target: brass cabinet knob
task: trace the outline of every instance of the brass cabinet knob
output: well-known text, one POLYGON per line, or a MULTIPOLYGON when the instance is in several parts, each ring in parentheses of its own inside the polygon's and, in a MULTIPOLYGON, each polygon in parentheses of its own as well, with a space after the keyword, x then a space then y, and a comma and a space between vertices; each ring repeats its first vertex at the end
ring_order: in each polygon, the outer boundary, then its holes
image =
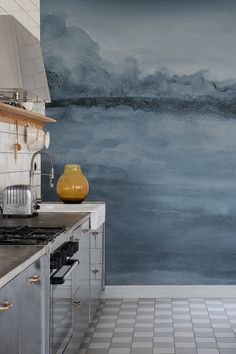
POLYGON ((79 307, 81 304, 80 300, 73 300, 73 306, 75 307, 79 307))
POLYGON ((13 304, 12 306, 12 303, 11 303, 6 300, 1 304, 0 305, 0 312, 6 311, 12 308, 13 304))
POLYGON ((36 283, 40 282, 41 278, 41 276, 39 275, 34 275, 28 278, 28 282, 32 284, 32 283, 36 283))

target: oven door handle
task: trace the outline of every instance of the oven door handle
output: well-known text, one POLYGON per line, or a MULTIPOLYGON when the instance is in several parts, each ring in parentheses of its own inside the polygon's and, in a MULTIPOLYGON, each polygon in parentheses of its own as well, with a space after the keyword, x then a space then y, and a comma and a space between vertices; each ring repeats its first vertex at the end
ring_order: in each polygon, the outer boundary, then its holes
POLYGON ((50 283, 53 284, 64 284, 66 280, 75 268, 78 266, 79 262, 78 260, 71 259, 66 262, 65 266, 71 266, 69 267, 70 268, 66 267, 66 271, 63 273, 62 274, 63 266, 60 270, 53 274, 53 275, 50 280, 50 283))

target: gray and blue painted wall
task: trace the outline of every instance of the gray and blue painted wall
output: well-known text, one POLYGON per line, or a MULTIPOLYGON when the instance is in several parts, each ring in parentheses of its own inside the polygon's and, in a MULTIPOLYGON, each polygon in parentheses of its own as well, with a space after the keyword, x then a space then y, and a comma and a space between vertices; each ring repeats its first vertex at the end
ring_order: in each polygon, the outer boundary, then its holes
MULTIPOLYGON (((65 163, 80 163, 90 183, 89 200, 104 200, 107 205, 107 284, 236 284, 236 60, 236 20, 236 1, 202 0, 197 1, 177 0, 128 0, 124 2, 116 0, 71 0, 65 1, 41 0, 42 17, 41 36, 52 99, 52 103, 47 107, 47 115, 59 118, 58 123, 49 127, 53 142, 50 149, 55 158, 57 179, 61 174, 65 163)), ((44 197, 49 200, 57 199, 56 193, 47 188, 47 179, 43 185, 44 197)))

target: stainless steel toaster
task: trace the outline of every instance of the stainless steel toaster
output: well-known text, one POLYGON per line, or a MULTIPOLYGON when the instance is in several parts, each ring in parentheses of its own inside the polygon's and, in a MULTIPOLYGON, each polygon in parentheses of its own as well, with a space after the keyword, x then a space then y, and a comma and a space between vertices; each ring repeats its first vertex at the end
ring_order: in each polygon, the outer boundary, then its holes
POLYGON ((39 207, 37 204, 36 193, 33 187, 28 185, 22 185, 14 185, 5 187, 3 191, 2 198, 2 212, 3 216, 9 215, 14 216, 31 216, 37 214, 37 210, 39 207))

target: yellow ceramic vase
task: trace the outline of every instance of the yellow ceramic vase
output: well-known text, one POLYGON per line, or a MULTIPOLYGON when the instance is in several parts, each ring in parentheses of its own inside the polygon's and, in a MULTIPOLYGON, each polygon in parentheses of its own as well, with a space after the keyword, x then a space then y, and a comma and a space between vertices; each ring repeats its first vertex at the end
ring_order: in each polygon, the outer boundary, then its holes
POLYGON ((65 203, 80 203, 87 197, 89 190, 89 186, 88 182, 86 178, 82 173, 81 168, 79 164, 67 164, 64 169, 64 173, 59 179, 57 183, 57 193, 60 199, 65 203))

